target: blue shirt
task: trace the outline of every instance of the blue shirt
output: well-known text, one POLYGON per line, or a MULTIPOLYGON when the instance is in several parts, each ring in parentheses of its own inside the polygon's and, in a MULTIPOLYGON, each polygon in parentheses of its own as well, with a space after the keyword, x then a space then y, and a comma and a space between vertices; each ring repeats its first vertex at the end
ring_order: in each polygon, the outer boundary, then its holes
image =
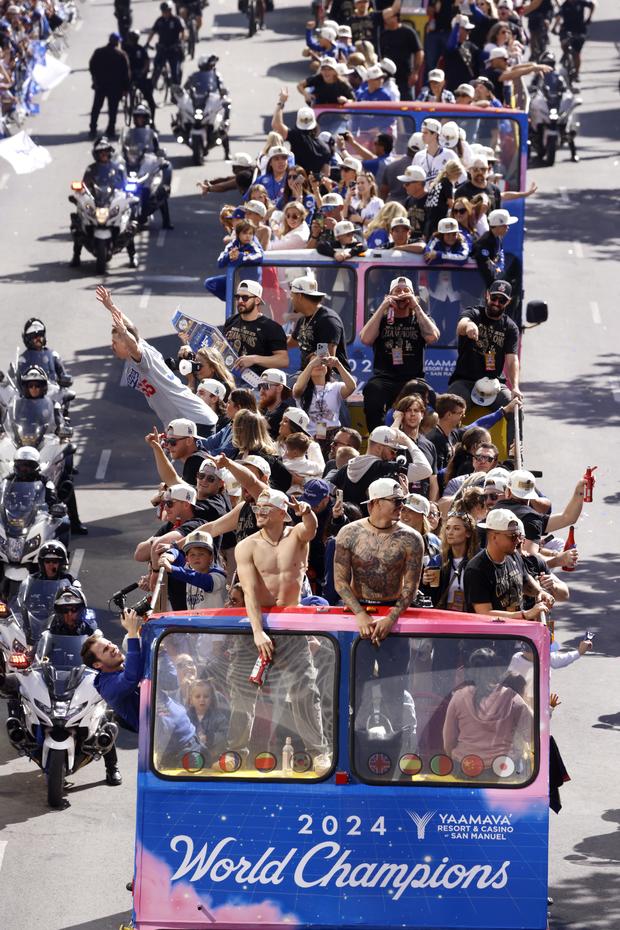
POLYGON ((143 661, 141 651, 141 644, 139 638, 129 638, 124 668, 113 672, 98 671, 94 681, 94 686, 97 691, 106 702, 123 720, 131 730, 138 733, 139 717, 139 687, 143 674, 143 661))

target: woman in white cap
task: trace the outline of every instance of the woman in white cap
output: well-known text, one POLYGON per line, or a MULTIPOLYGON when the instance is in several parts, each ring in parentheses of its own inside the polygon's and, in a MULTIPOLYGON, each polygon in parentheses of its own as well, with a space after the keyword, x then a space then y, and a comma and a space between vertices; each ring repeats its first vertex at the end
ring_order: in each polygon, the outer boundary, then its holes
POLYGON ((310 418, 305 410, 297 406, 291 406, 286 409, 282 416, 278 433, 278 446, 279 452, 283 459, 283 464, 288 467, 284 461, 287 452, 285 442, 291 436, 300 433, 309 438, 310 442, 305 452, 310 465, 306 472, 307 477, 318 477, 322 475, 325 469, 325 460, 320 446, 313 438, 310 418))
POLYGON ((272 147, 267 154, 267 164, 264 173, 257 177, 256 182, 264 186, 270 199, 275 202, 282 195, 286 178, 289 161, 290 150, 283 145, 278 145, 272 147))
POLYGON ((313 356, 298 377, 293 387, 293 396, 309 416, 307 431, 327 448, 341 424, 340 413, 342 402, 355 391, 356 382, 346 367, 335 357, 320 358, 313 356))
POLYGON ((354 93, 348 82, 339 74, 337 60, 331 57, 325 57, 320 61, 319 72, 303 80, 297 84, 297 89, 304 97, 307 104, 313 106, 327 104, 344 104, 348 100, 354 99, 354 93))
POLYGON ((199 382, 196 393, 218 416, 218 421, 216 425, 216 431, 219 431, 228 422, 226 414, 226 406, 225 402, 227 393, 226 387, 218 380, 211 378, 205 378, 199 382))
POLYGON ((454 94, 446 88, 445 73, 441 68, 435 68, 428 72, 428 85, 424 86, 418 95, 417 100, 425 102, 436 103, 455 103, 454 94))

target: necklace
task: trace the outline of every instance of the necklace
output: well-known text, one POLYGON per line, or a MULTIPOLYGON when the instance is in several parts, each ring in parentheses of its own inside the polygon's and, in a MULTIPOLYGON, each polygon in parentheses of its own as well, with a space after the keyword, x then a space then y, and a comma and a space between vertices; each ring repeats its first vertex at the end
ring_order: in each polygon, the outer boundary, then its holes
POLYGON ((390 531, 393 527, 394 524, 390 524, 389 526, 385 527, 379 527, 372 523, 372 522, 369 517, 368 519, 367 517, 368 523, 372 528, 378 532, 385 532, 390 531))
POLYGON ((284 537, 286 530, 284 530, 276 542, 273 542, 264 532, 261 528, 260 533, 263 540, 267 542, 270 545, 275 548, 284 537))

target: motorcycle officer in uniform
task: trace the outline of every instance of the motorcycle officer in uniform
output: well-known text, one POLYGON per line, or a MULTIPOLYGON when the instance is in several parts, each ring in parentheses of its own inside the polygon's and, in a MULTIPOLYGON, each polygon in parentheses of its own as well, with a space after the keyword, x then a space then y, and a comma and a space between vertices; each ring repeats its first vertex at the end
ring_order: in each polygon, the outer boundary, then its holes
POLYGON ((156 106, 153 95, 153 82, 148 76, 150 61, 146 48, 139 43, 140 33, 136 30, 130 30, 122 47, 129 60, 131 72, 131 84, 140 91, 150 108, 152 121, 154 125, 156 106))
POLYGON ((18 362, 18 373, 20 377, 25 369, 36 365, 44 370, 50 382, 56 383, 63 388, 68 388, 73 384, 73 378, 66 370, 65 365, 58 352, 47 347, 46 332, 45 324, 39 318, 31 318, 26 321, 21 335, 26 349, 20 356, 18 362))
MULTIPOLYGON (((127 148, 133 144, 147 153, 151 152, 160 158, 162 173, 162 184, 165 194, 159 206, 162 216, 162 228, 173 231, 174 227, 170 221, 169 206, 168 202, 170 192, 172 173, 172 167, 170 162, 165 156, 165 152, 160 146, 158 134, 151 125, 151 117, 148 107, 140 102, 133 111, 134 126, 123 135, 122 144, 123 156, 127 161, 127 148)), ((142 212, 139 221, 142 226, 148 221, 142 212)))
MULTIPOLYGON (((15 454, 13 462, 13 469, 5 479, 3 483, 5 487, 13 483, 40 484, 39 493, 41 505, 44 502, 48 509, 59 502, 54 483, 46 480, 41 472, 40 465, 40 456, 38 450, 31 446, 22 446, 15 454)), ((62 542, 64 547, 68 548, 70 537, 70 528, 69 521, 66 517, 61 520, 56 530, 57 538, 62 542)))
POLYGON ((149 49, 153 37, 157 34, 158 42, 155 56, 152 81, 155 87, 166 62, 168 62, 171 72, 172 84, 180 85, 182 77, 182 64, 184 56, 182 43, 185 31, 183 22, 179 16, 173 15, 173 9, 170 3, 165 0, 160 5, 161 16, 154 23, 147 40, 145 48, 149 49))

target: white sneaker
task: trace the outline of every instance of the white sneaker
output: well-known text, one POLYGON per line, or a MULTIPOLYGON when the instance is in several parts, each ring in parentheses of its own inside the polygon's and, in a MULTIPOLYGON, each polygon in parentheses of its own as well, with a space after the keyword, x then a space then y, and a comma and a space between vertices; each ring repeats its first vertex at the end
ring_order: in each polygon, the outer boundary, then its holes
POLYGON ((313 757, 313 770, 317 776, 321 776, 327 773, 332 767, 332 754, 328 752, 318 754, 313 757))

